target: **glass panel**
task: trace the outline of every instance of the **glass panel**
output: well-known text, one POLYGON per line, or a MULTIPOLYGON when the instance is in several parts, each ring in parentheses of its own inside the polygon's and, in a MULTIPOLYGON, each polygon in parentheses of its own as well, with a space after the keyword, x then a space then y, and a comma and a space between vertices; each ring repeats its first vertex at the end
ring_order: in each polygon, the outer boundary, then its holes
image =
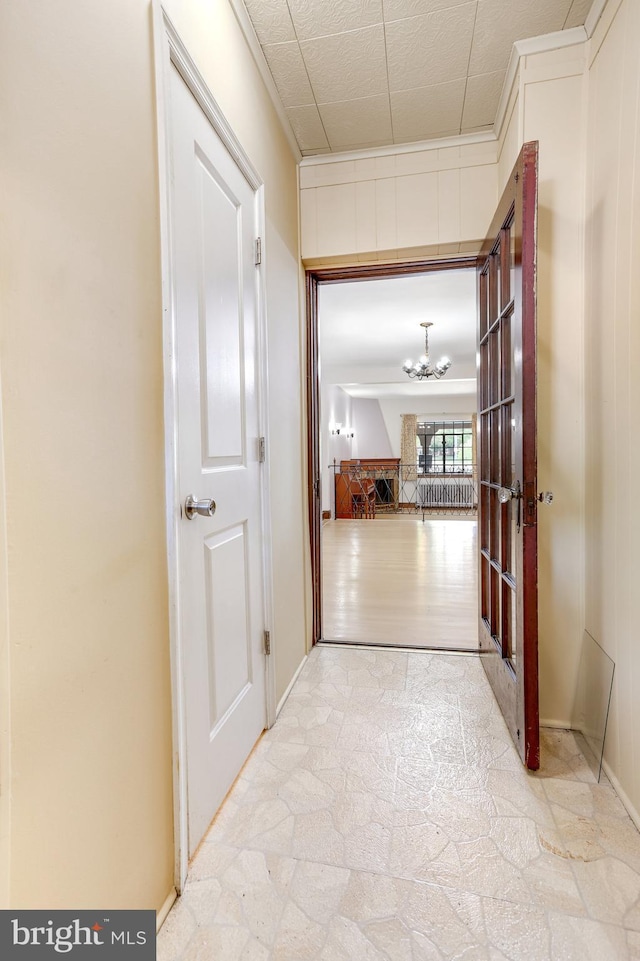
POLYGON ((572 727, 576 733, 576 739, 586 759, 596 778, 600 780, 609 709, 615 668, 614 662, 592 636, 586 630, 583 635, 583 642, 574 707, 572 717, 572 727))
POLYGON ((450 422, 427 422, 417 424, 417 464, 420 473, 472 474, 473 464, 473 430, 471 421, 452 421, 450 422))
POLYGON ((515 635, 516 627, 516 593, 509 583, 503 580, 502 584, 503 590, 503 606, 502 610, 503 614, 503 657, 510 660, 515 670, 516 658, 516 639, 515 635))
POLYGON ((491 618, 490 593, 490 576, 491 568, 487 559, 482 556, 481 567, 482 588, 481 597, 482 609, 481 614, 482 618, 490 624, 491 618))
POLYGON ((500 529, 501 505, 498 499, 496 488, 491 488, 490 492, 490 553, 491 559, 500 562, 501 545, 500 542, 500 529))
POLYGON ((480 316, 479 320, 480 324, 480 340, 486 334, 488 327, 488 274, 486 269, 480 276, 479 285, 479 306, 480 316))
POLYGON ((494 250, 494 256, 496 267, 496 299, 494 311, 492 314, 492 322, 498 317, 501 311, 502 271, 502 261, 501 246, 499 243, 494 250))
POLYGON ((499 259, 493 251, 489 262, 489 275, 488 322, 488 327, 490 327, 499 315, 499 304, 498 271, 499 259))
POLYGON ((481 385, 480 398, 481 411, 485 409, 489 406, 489 354, 488 341, 480 346, 480 381, 481 385))
POLYGON ((518 628, 516 617, 516 593, 510 585, 505 584, 505 603, 509 603, 509 622, 510 628, 509 643, 504 655, 512 664, 514 671, 516 670, 516 656, 518 648, 516 633, 518 628), (509 598, 507 602, 507 590, 509 595, 509 598))
POLYGON ((496 329, 490 333, 489 338, 490 362, 489 360, 490 372, 490 383, 489 396, 491 406, 500 400, 500 386, 501 380, 500 357, 500 336, 499 329, 496 329))
POLYGON ((513 391, 512 359, 511 336, 511 330, 513 319, 513 314, 512 312, 501 321, 501 398, 505 399, 511 396, 513 391))
POLYGON ((500 588, 501 582, 500 574, 491 566, 491 632, 493 636, 501 642, 502 625, 501 622, 501 592, 500 588))
POLYGON ((490 550, 490 531, 489 522, 490 514, 489 510, 490 506, 490 488, 484 484, 481 487, 481 549, 490 550))
POLYGON ((489 482, 491 479, 491 470, 490 466, 491 462, 491 448, 490 423, 491 413, 486 413, 481 415, 481 449, 480 453, 481 461, 481 480, 489 482))
MULTIPOLYGON (((510 266, 509 276, 510 282, 510 299, 513 300, 515 296, 516 282, 515 259, 515 249, 516 241, 515 232, 511 229, 510 234, 509 254, 510 266)), ((511 215, 511 221, 513 221, 513 212, 511 215)))
POLYGON ((500 423, 501 413, 501 409, 497 409, 490 412, 491 424, 491 460, 490 479, 492 483, 502 486, 501 457, 501 427, 500 423))
POLYGON ((502 312, 510 302, 511 296, 510 267, 511 233, 510 225, 508 226, 501 231, 500 255, 501 259, 500 280, 500 308, 502 312))
POLYGON ((514 475, 513 452, 513 443, 514 439, 511 427, 511 417, 513 410, 513 405, 509 404, 500 408, 501 432, 501 467, 500 482, 503 487, 512 487, 515 479, 514 475))

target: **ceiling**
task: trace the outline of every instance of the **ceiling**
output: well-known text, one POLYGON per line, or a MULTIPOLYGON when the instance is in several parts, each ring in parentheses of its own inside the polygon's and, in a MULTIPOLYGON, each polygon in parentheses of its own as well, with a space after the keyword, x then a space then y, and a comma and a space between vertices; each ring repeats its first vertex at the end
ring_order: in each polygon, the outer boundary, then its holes
POLYGON ((284 107, 303 156, 433 139, 490 129, 494 121, 514 41, 583 25, 593 0, 244 0, 284 107))
POLYGON ((440 271, 402 277, 325 285, 319 287, 319 322, 321 374, 323 383, 338 384, 351 396, 384 399, 424 395, 475 394, 476 350, 476 313, 475 270, 440 271), (445 377, 418 382, 409 378, 402 370, 402 364, 409 358, 416 360, 424 351, 424 332, 419 323, 429 319, 434 325, 429 331, 430 358, 433 363, 446 354, 454 362, 445 377))

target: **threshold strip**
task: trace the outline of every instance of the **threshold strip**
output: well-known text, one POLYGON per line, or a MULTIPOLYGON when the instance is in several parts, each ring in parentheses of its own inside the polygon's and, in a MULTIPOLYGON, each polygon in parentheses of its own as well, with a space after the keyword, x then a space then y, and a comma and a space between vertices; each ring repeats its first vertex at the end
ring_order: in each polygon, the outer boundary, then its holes
POLYGON ((397 644, 390 642, 382 642, 374 644, 366 644, 334 639, 323 638, 313 646, 317 647, 342 647, 354 650, 359 649, 373 651, 384 649, 411 653, 422 652, 430 654, 439 654, 469 656, 480 656, 480 648, 463 648, 433 647, 425 645, 416 646, 397 644))

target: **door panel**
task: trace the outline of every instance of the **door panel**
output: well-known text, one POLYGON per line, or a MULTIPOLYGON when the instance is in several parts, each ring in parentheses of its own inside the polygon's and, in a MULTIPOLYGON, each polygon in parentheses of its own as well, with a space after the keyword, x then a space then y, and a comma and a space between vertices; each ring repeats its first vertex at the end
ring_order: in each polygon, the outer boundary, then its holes
POLYGON ((199 255, 200 324, 202 403, 201 415, 203 430, 203 464, 218 468, 224 463, 240 463, 243 456, 242 432, 243 414, 241 336, 243 320, 241 245, 237 242, 242 236, 242 207, 220 175, 212 170, 207 158, 196 151, 201 209, 199 255), (209 269, 210 264, 218 264, 220 269, 215 271, 209 269))
POLYGON ((525 144, 500 202, 490 230, 478 260, 478 407, 478 447, 480 467, 479 544, 480 645, 482 662, 524 765, 533 770, 539 767, 538 658, 537 621, 536 296, 537 142, 525 144))
POLYGON ((174 274, 176 375, 178 410, 177 435, 177 466, 181 516, 178 548, 180 577, 180 626, 184 656, 184 695, 186 722, 189 855, 193 853, 266 723, 264 635, 263 547, 257 370, 257 280, 254 253, 257 218, 257 197, 175 69, 171 67, 171 156, 172 172, 171 233, 174 274), (188 518, 182 506, 188 494, 217 502, 215 515, 188 518))

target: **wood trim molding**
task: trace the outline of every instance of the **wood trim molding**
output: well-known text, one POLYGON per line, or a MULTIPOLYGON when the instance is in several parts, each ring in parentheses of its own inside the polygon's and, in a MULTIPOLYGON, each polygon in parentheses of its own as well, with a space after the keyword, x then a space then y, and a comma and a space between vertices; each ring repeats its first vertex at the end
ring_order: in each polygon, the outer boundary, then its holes
POLYGON ((307 488, 312 591, 312 644, 322 641, 322 606, 321 545, 322 513, 320 492, 314 485, 314 480, 320 481, 319 441, 320 427, 320 391, 318 345, 318 285, 378 278, 390 278, 437 271, 476 267, 477 259, 474 255, 443 260, 421 260, 402 263, 394 263, 331 267, 316 269, 310 268, 305 271, 306 304, 307 364, 306 374, 307 392, 307 412, 306 419, 307 441, 307 488))
POLYGON ((312 275, 318 283, 333 283, 384 278, 439 271, 475 267, 477 259, 475 255, 470 255, 446 259, 413 261, 404 263, 378 263, 320 268, 311 268, 307 269, 307 275, 312 275))

